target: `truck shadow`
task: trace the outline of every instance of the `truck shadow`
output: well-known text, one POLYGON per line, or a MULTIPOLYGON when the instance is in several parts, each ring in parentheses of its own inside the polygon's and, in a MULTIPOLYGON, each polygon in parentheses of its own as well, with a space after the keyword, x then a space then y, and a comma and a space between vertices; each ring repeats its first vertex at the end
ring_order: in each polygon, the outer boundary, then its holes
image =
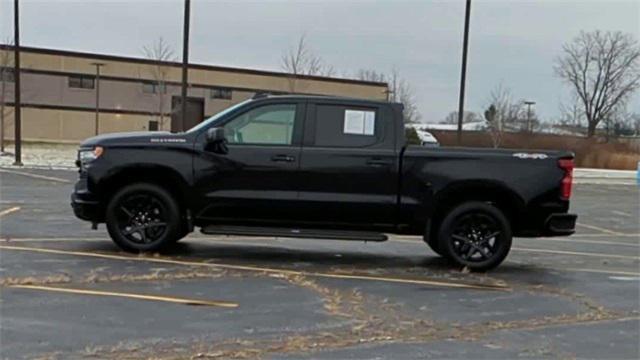
MULTIPOLYGON (((469 274, 458 266, 452 264, 445 259, 430 251, 426 245, 423 252, 390 252, 388 248, 377 248, 373 245, 365 249, 345 248, 336 243, 333 247, 327 248, 326 244, 316 247, 311 243, 303 248, 285 245, 286 243, 271 243, 263 245, 255 243, 237 242, 222 243, 202 241, 192 242, 188 239, 158 254, 164 258, 186 261, 206 262, 270 268, 287 269, 302 271, 353 271, 382 274, 396 274, 421 276, 430 275, 443 275, 461 277, 494 275, 505 278, 540 279, 541 275, 549 271, 543 267, 515 264, 506 262, 496 269, 488 272, 469 274)), ((108 253, 121 252, 112 242, 94 242, 81 245, 83 251, 108 253)))
POLYGON ((232 263, 251 263, 257 265, 293 265, 299 267, 311 266, 313 265, 322 267, 345 266, 368 268, 403 268, 424 267, 438 269, 454 269, 446 260, 430 252, 425 248, 424 254, 414 255, 376 253, 374 248, 368 251, 360 251, 353 249, 329 249, 325 247, 321 249, 309 247, 304 249, 281 246, 236 243, 232 244, 192 244, 186 243, 179 243, 172 249, 161 253, 165 256, 196 259, 201 260, 217 260, 232 263))

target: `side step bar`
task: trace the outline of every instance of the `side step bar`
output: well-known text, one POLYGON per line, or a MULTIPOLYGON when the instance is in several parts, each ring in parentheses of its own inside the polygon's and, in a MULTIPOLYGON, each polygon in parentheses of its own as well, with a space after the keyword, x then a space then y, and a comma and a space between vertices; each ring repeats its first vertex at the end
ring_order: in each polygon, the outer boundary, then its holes
POLYGON ((267 227, 242 226, 211 225, 202 228, 201 232, 205 234, 214 235, 235 235, 248 236, 271 237, 281 237, 304 238, 343 240, 361 241, 382 242, 388 240, 387 236, 381 233, 360 231, 346 231, 334 230, 312 229, 281 228, 267 227))

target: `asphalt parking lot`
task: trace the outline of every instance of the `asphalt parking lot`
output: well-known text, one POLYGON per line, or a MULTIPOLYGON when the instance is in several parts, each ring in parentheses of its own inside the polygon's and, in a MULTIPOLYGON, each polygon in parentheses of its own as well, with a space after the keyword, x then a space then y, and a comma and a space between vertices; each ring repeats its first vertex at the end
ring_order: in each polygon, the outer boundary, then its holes
POLYGON ((73 216, 67 200, 77 173, 70 171, 0 169, 0 358, 167 358, 171 359, 264 358, 362 359, 483 358, 596 358, 638 359, 640 355, 640 230, 638 226, 640 193, 637 186, 576 185, 571 210, 579 214, 578 233, 570 238, 538 239, 515 239, 514 248, 504 264, 488 274, 466 273, 447 265, 416 237, 395 237, 384 243, 261 238, 211 237, 195 234, 180 242, 172 253, 140 256, 120 252, 108 238, 103 225, 96 232, 73 216))

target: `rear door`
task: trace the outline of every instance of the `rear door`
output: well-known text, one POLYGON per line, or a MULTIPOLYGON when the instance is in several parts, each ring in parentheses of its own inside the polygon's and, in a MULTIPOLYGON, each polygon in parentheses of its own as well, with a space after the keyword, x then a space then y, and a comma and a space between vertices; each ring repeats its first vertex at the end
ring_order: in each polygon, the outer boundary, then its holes
POLYGON ((398 182, 398 155, 395 148, 395 134, 392 110, 384 105, 372 105, 368 103, 353 106, 338 102, 324 102, 308 103, 298 182, 301 210, 298 216, 305 216, 305 221, 338 227, 371 228, 390 227, 395 224, 395 210, 398 182))

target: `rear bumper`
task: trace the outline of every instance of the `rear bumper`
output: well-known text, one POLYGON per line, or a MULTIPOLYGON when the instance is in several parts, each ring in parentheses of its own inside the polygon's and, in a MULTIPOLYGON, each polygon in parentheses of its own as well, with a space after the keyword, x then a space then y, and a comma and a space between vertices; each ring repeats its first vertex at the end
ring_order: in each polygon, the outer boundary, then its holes
POLYGON ((573 234, 575 231, 575 226, 577 218, 577 215, 573 214, 561 213, 555 213, 548 216, 544 224, 544 236, 565 236, 573 234))

